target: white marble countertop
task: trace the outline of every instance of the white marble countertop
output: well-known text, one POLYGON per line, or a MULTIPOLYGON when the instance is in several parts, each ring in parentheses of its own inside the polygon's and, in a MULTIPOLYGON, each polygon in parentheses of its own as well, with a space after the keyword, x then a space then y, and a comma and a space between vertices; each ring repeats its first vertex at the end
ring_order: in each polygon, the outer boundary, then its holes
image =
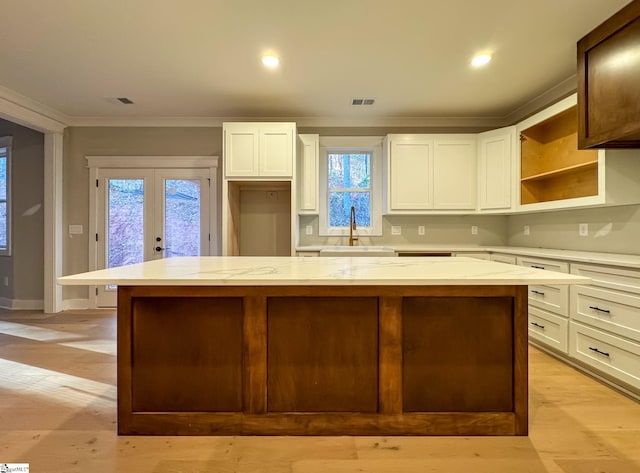
MULTIPOLYGON (((640 269, 640 255, 582 251, 555 249, 528 247, 496 246, 443 245, 400 245, 386 244, 383 246, 392 248, 397 252, 450 252, 454 253, 475 252, 505 253, 514 255, 556 259, 576 262, 609 265, 640 269)), ((295 251, 304 252, 318 252, 322 249, 334 247, 330 245, 325 246, 314 245, 312 246, 298 246, 295 251)))
POLYGON ((141 286, 171 285, 196 286, 232 285, 237 286, 260 285, 264 286, 283 285, 309 286, 320 285, 516 285, 543 284, 589 284, 591 279, 579 276, 464 257, 435 257, 431 258, 413 257, 396 258, 382 257, 330 257, 322 258, 302 257, 178 257, 61 277, 57 280, 60 285, 102 285, 107 284, 141 286))

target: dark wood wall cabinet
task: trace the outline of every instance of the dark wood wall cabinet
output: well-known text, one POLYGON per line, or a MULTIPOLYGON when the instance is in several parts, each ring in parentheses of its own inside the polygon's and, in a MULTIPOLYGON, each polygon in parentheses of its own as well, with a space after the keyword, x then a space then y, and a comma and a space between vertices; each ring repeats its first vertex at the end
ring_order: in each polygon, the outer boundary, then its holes
POLYGON ((640 0, 634 0, 625 7, 580 40, 577 45, 579 130, 578 143, 580 149, 593 148, 640 148, 640 0))

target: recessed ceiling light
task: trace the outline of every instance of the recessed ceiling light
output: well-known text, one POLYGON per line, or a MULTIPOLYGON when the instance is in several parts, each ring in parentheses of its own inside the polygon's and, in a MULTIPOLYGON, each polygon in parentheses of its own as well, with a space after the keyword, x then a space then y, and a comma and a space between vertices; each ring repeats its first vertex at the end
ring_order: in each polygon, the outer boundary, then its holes
POLYGON ((475 56, 473 58, 471 62, 472 66, 477 67, 481 67, 487 64, 491 61, 492 57, 490 54, 486 53, 482 53, 475 56))
POLYGON ((266 67, 273 68, 278 66, 280 62, 279 58, 277 56, 271 55, 266 55, 262 57, 262 62, 266 67))

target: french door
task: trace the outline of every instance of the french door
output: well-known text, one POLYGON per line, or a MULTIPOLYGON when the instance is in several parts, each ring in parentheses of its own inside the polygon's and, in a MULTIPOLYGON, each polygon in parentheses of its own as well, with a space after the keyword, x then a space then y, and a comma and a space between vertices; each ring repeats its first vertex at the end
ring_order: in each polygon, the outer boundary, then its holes
MULTIPOLYGON (((96 269, 110 268, 175 256, 204 256, 210 254, 210 198, 209 193, 210 169, 99 169, 97 173, 96 269)), ((96 307, 116 307, 116 286, 98 286, 96 294, 96 307)))

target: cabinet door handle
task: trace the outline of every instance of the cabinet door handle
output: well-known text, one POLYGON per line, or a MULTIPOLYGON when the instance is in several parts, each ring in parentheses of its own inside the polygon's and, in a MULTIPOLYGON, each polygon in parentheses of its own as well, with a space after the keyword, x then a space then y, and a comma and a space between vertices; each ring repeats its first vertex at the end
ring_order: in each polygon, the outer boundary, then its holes
POLYGON ((531 322, 531 325, 533 325, 542 329, 546 328, 545 327, 544 325, 539 324, 535 322, 531 322))
POLYGON ((606 309, 602 309, 596 306, 589 306, 590 309, 604 313, 610 314, 611 311, 606 309))
POLYGON ((546 294, 543 292, 535 290, 531 290, 531 292, 536 294, 544 296, 546 294))
POLYGON ((608 357, 610 356, 610 354, 606 352, 602 351, 597 348, 591 347, 589 347, 589 349, 600 354, 605 356, 608 357))
POLYGON ((544 270, 545 268, 544 266, 532 265, 531 264, 531 268, 542 269, 544 270))

